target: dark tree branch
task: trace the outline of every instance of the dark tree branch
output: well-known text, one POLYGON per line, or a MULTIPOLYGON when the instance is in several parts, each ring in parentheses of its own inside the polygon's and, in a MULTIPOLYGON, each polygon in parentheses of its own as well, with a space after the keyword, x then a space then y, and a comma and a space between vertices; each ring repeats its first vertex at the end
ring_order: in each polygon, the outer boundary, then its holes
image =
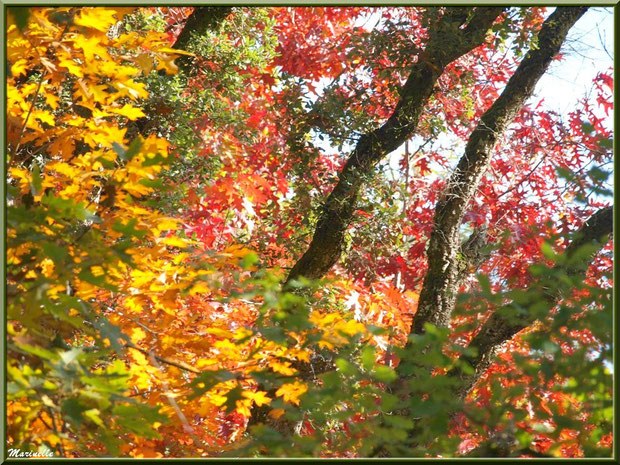
MULTIPOLYGON (((190 44, 192 36, 197 36, 204 35, 207 31, 216 29, 226 18, 232 10, 232 7, 214 6, 207 7, 195 7, 193 11, 187 19, 184 26, 172 47, 175 49, 187 51, 190 44)), ((130 127, 129 133, 132 137, 138 134, 146 138, 152 131, 157 129, 158 124, 156 119, 146 116, 137 119, 130 127)), ((194 57, 186 55, 180 55, 175 58, 176 65, 187 75, 190 72, 194 57)))
POLYGON ((326 200, 312 240, 308 249, 290 271, 287 282, 298 277, 319 278, 325 275, 340 257, 343 250, 345 232, 352 219, 360 190, 364 182, 364 177, 371 174, 376 164, 388 154, 397 148, 414 133, 425 104, 432 93, 434 85, 446 66, 482 43, 488 30, 503 8, 497 7, 459 8, 447 8, 446 12, 432 29, 425 51, 420 55, 400 93, 400 99, 390 118, 379 128, 360 137, 357 145, 339 176, 339 181, 326 200))
POLYGON ((181 32, 174 43, 173 48, 183 50, 187 50, 192 34, 197 35, 205 34, 207 31, 215 29, 232 11, 232 7, 216 6, 207 6, 203 7, 195 7, 193 12, 187 19, 185 24, 181 32))
MULTIPOLYGON (((195 7, 193 12, 187 19, 185 24, 181 32, 174 43, 173 48, 181 50, 187 50, 192 35, 204 35, 207 31, 216 29, 229 14, 232 10, 232 7, 216 6, 206 6, 202 7, 195 7)), ((182 70, 187 71, 191 64, 193 57, 182 55, 176 59, 176 63, 182 70)))
POLYGON ((426 322, 442 327, 449 324, 459 285, 458 277, 459 273, 458 252, 460 247, 459 230, 467 206, 477 189, 481 178, 489 164, 492 151, 499 137, 512 121, 525 102, 533 93, 536 83, 545 72, 564 41, 570 28, 586 11, 588 7, 559 7, 544 23, 538 36, 538 48, 529 51, 509 81, 502 94, 482 117, 478 125, 469 138, 464 154, 448 183, 447 190, 437 204, 428 251, 428 269, 420 296, 418 308, 411 332, 415 334, 423 333, 426 322))
MULTIPOLYGON (((468 347, 475 350, 477 356, 461 356, 460 361, 465 362, 473 368, 473 374, 466 374, 458 367, 451 370, 448 375, 459 377, 462 381, 459 390, 459 395, 464 398, 492 362, 497 349, 519 332, 534 323, 534 318, 526 313, 511 318, 503 314, 494 313, 482 327, 480 331, 470 343, 468 347)), ((592 244, 598 246, 592 253, 590 260, 584 260, 581 266, 559 264, 556 266, 571 275, 578 275, 584 272, 584 269, 607 242, 608 237, 613 231, 613 207, 609 206, 600 210, 588 219, 575 234, 571 244, 565 249, 565 254, 568 259, 585 244, 592 244)), ((556 293, 551 295, 545 294, 550 306, 554 306, 560 296, 556 293)))

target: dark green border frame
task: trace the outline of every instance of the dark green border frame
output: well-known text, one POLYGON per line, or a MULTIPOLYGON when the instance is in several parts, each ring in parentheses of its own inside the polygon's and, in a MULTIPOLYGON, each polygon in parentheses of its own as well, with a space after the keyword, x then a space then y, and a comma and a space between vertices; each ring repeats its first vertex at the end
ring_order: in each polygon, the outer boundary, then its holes
MULTIPOLYGON (((6 149, 7 145, 6 132, 6 65, 2 64, 3 85, 0 89, 3 111, 0 116, 3 148, 2 176, 3 181, 0 187, 2 206, 0 210, 0 222, 3 226, 0 233, 2 258, 1 272, 2 276, 0 315, 2 323, 2 337, 0 341, 0 352, 2 356, 0 392, 2 418, 0 422, 4 446, 0 449, 0 463, 27 461, 31 463, 43 463, 48 461, 87 462, 98 461, 128 463, 157 461, 190 462, 213 461, 218 463, 288 461, 299 463, 326 461, 350 462, 357 461, 419 462, 470 463, 482 461, 488 463, 571 463, 579 461, 590 461, 598 463, 620 464, 619 455, 620 449, 619 440, 616 436, 618 416, 614 415, 614 435, 613 458, 567 459, 560 458, 538 459, 481 459, 466 458, 450 459, 394 458, 379 459, 369 458, 348 459, 278 458, 168 458, 164 459, 106 458, 80 458, 70 459, 62 458, 40 459, 6 459, 6 434, 7 428, 6 405, 6 329, 7 325, 6 312, 6 167, 6 149)), ((508 2, 489 0, 480 0, 473 2, 466 0, 444 0, 434 3, 427 0, 391 0, 384 2, 377 0, 272 0, 216 1, 202 0, 186 2, 175 0, 151 0, 147 3, 138 6, 192 6, 203 5, 226 6, 419 6, 439 5, 488 6, 494 5, 519 6, 556 6, 587 5, 595 7, 614 7, 614 66, 616 62, 615 55, 619 43, 620 18, 618 14, 618 3, 614 0, 599 0, 591 2, 579 0, 518 1, 508 2)), ((93 5, 102 6, 125 5, 136 5, 136 3, 122 0, 95 0, 90 2, 70 0, 58 0, 49 3, 37 1, 0 0, 0 22, 3 26, 3 38, 6 30, 6 9, 10 6, 44 7, 78 5, 93 5)), ((614 156, 614 231, 617 231, 618 217, 615 207, 615 188, 620 177, 615 171, 617 161, 614 156)), ((618 318, 614 313, 614 361, 617 360, 618 350, 616 339, 618 327, 618 318)), ((4 41, 0 53, 0 61, 5 64, 6 50, 6 41, 4 41)), ((618 132, 618 120, 614 112, 614 134, 618 132)), ((618 398, 618 386, 614 376, 614 396, 618 398)), ((620 87, 616 78, 614 84, 614 97, 620 87)), ((616 277, 616 261, 614 261, 614 281, 616 277)), ((619 410, 614 401, 614 414, 619 410)), ((616 302, 616 291, 614 286, 614 302, 616 302)), ((618 245, 614 235, 614 248, 618 245)), ((613 149, 617 149, 617 141, 613 149)))

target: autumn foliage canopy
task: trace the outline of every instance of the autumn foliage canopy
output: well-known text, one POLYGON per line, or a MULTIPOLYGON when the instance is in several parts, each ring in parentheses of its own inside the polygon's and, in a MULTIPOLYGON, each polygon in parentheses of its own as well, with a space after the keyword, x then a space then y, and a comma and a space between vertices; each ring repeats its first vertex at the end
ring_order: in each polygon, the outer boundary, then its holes
POLYGON ((64 457, 610 457, 612 445, 612 229, 613 69, 602 69, 573 109, 559 114, 538 93, 537 82, 563 58, 571 28, 588 12, 586 7, 360 7, 286 8, 196 7, 154 8, 61 7, 57 8, 9 8, 7 31, 6 174, 7 448, 47 450, 64 457))

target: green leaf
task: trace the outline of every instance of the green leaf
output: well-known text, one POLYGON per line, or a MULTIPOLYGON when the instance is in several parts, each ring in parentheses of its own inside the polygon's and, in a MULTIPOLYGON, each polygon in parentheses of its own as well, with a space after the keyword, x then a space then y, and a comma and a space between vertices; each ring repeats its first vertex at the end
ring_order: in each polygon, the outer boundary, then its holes
POLYGON ((83 418, 82 414, 90 408, 83 404, 76 398, 69 398, 62 403, 61 410, 65 418, 66 418, 75 424, 79 425, 83 422, 83 418))
POLYGON ((135 229, 137 222, 137 218, 132 218, 127 221, 127 224, 123 224, 123 223, 120 219, 116 220, 112 226, 112 228, 114 231, 122 233, 125 237, 135 237, 139 239, 143 238, 147 233, 147 231, 135 229))
POLYGON ((159 413, 159 408, 139 404, 127 405, 118 404, 114 407, 112 412, 115 417, 115 421, 123 428, 140 436, 147 438, 157 439, 161 436, 153 429, 152 424, 156 422, 165 423, 168 419, 166 416, 159 413))
POLYGON ((344 359, 340 358, 335 361, 335 363, 340 372, 346 376, 353 376, 357 374, 357 370, 355 366, 351 363, 344 359))
POLYGON ((226 401, 224 407, 226 411, 231 412, 236 408, 236 404, 238 400, 242 400, 242 394, 243 390, 240 385, 236 385, 234 388, 229 391, 226 395, 226 401))
POLYGON ((557 263, 559 259, 559 255, 553 250, 552 246, 548 242, 544 242, 541 246, 541 250, 544 256, 549 259, 557 263))
POLYGON ((582 122, 582 131, 586 134, 591 134, 593 131, 594 133, 595 128, 592 124, 588 122, 584 122, 583 124, 582 122))
POLYGON ((362 349, 361 360, 362 365, 365 370, 370 371, 375 363, 375 350, 373 346, 367 345, 362 349))
POLYGON ((83 412, 83 416, 84 416, 92 421, 96 424, 101 427, 104 427, 104 423, 101 419, 99 415, 100 415, 100 410, 98 409, 90 409, 83 412))
POLYGON ((68 256, 68 252, 66 248, 57 245, 51 242, 43 242, 41 245, 43 251, 47 257, 51 258, 56 265, 61 265, 65 260, 68 256))
POLYGON ((194 392, 188 396, 188 400, 192 400, 200 396, 211 389, 218 384, 224 382, 236 379, 236 375, 233 373, 226 370, 218 370, 214 371, 205 371, 195 377, 190 384, 194 392))
POLYGON ((395 381, 398 377, 395 371, 389 367, 383 365, 379 365, 374 369, 373 374, 374 378, 381 382, 388 383, 395 381))

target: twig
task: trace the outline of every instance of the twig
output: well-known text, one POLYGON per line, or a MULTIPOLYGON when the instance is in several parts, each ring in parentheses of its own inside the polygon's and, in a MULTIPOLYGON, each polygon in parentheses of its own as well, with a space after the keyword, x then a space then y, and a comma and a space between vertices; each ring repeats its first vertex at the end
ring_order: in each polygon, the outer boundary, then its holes
POLYGON ((56 436, 57 436, 59 440, 58 444, 61 455, 64 457, 66 456, 62 442, 62 438, 60 436, 53 413, 49 407, 48 408, 48 414, 50 415, 54 432, 56 436))
MULTIPOLYGON (((21 128, 20 133, 17 139, 18 143, 15 150, 15 154, 17 154, 21 145, 20 141, 22 137, 26 127, 28 121, 31 115, 35 105, 43 82, 43 78, 47 75, 47 70, 43 70, 43 71, 39 79, 39 82, 27 115, 21 128)), ((68 24, 63 28, 57 40, 59 43, 67 30, 68 24)), ((37 50, 28 37, 28 41, 33 48, 35 52, 41 60, 41 56, 37 50)))
MULTIPOLYGON (((206 443, 196 435, 194 428, 189 423, 186 417, 178 405, 178 404, 174 398, 170 393, 170 388, 168 383, 162 379, 161 382, 165 391, 164 393, 169 403, 175 412, 177 416, 183 425, 185 432, 189 433, 197 444, 201 444, 208 447, 206 443)), ((152 351, 148 351, 152 363, 162 372, 164 372, 164 368, 157 361, 162 359, 155 355, 152 351)))
POLYGON ((544 155, 539 162, 515 185, 507 190, 496 197, 496 200, 513 191, 516 189, 528 179, 542 163, 545 159, 544 155))
POLYGON ((18 143, 15 149, 15 154, 17 155, 21 146, 21 139, 25 130, 27 123, 34 109, 44 78, 47 74, 47 70, 44 70, 39 78, 39 82, 32 101, 28 112, 20 130, 19 136, 17 137, 18 143))
POLYGON ((405 181, 403 201, 403 213, 402 211, 403 216, 406 215, 407 210, 407 206, 409 179, 409 138, 405 142, 405 181))
POLYGON ((49 430, 53 430, 54 429, 52 425, 50 425, 43 419, 42 414, 42 410, 37 417, 49 430))
POLYGON ((118 310, 110 306, 107 306, 107 309, 114 312, 123 317, 126 318, 135 323, 152 334, 158 335, 162 333, 154 330, 150 328, 150 327, 136 319, 133 318, 125 315, 125 314, 118 310))
MULTIPOLYGON (((153 354, 153 355, 157 361, 170 365, 185 371, 191 372, 196 374, 200 374, 202 372, 182 362, 167 359, 163 357, 153 354)), ((151 355, 153 351, 140 348, 132 343, 128 343, 124 345, 127 348, 131 348, 140 352, 146 355, 151 355)))

